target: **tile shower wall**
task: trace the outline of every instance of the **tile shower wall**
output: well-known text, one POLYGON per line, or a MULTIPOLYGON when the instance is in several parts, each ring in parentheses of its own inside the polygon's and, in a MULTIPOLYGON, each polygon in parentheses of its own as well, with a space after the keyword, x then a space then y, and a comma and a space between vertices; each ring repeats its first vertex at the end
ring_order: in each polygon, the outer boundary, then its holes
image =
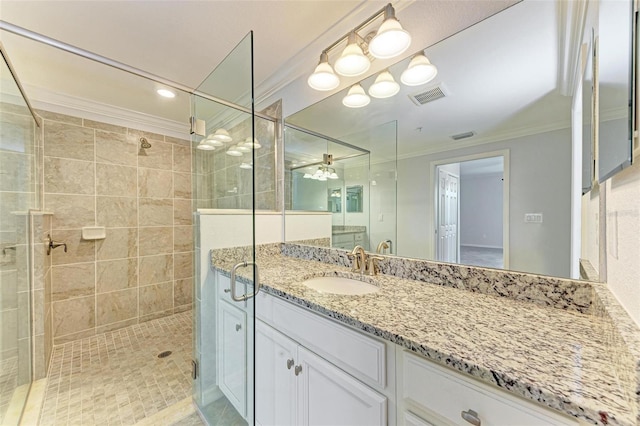
POLYGON ((44 151, 44 209, 53 212, 52 235, 54 240, 67 243, 69 249, 66 253, 60 248, 53 251, 51 273, 52 325, 54 345, 191 309, 192 305, 193 237, 191 195, 191 145, 188 141, 80 118, 40 111, 44 119, 43 131, 44 151), (106 226, 106 239, 93 241, 82 240, 81 227, 94 225, 106 226), (140 137, 146 138, 152 147, 146 150, 146 156, 139 155, 140 137))

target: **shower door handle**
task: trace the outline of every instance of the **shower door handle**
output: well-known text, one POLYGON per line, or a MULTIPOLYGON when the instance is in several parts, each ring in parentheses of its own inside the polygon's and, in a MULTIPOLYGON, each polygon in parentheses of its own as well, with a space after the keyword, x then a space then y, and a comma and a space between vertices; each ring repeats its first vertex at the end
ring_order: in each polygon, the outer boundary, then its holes
POLYGON ((238 263, 232 268, 231 273, 230 282, 231 296, 234 301, 245 301, 254 296, 260 291, 261 285, 259 278, 259 272, 258 265, 254 262, 250 262, 245 261, 238 263), (253 265, 255 278, 254 285, 254 292, 245 294, 240 296, 236 296, 236 272, 239 267, 246 267, 250 265, 253 265))

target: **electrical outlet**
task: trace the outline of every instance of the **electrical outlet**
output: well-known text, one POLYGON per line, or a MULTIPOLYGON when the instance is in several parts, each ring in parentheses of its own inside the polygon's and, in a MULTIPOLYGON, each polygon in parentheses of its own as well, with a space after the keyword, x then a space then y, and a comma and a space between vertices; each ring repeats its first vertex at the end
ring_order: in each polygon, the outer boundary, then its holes
POLYGON ((543 223, 543 214, 541 213, 527 213, 529 214, 525 214, 524 219, 525 223, 543 223))

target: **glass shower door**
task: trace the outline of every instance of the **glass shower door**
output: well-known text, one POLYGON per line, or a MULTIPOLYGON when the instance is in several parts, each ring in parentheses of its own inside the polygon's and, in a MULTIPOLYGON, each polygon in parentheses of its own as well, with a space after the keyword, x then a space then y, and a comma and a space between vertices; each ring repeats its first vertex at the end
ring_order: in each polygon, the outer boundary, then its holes
POLYGON ((252 33, 249 33, 197 89, 192 98, 192 141, 194 149, 193 180, 194 194, 196 269, 194 363, 194 399, 202 417, 210 424, 254 424, 254 285, 258 273, 255 264, 255 189, 256 149, 261 148, 255 138, 255 123, 253 102, 252 33))

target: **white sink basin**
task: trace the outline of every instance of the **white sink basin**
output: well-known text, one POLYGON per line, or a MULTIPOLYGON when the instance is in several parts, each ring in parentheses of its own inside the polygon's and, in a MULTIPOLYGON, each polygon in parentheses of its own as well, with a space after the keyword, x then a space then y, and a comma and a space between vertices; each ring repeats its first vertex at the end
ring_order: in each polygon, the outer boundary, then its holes
POLYGON ((330 277, 318 277, 309 279, 303 282, 304 285, 319 292, 344 295, 358 295, 374 293, 380 291, 377 286, 361 281, 343 277, 332 276, 330 277))

